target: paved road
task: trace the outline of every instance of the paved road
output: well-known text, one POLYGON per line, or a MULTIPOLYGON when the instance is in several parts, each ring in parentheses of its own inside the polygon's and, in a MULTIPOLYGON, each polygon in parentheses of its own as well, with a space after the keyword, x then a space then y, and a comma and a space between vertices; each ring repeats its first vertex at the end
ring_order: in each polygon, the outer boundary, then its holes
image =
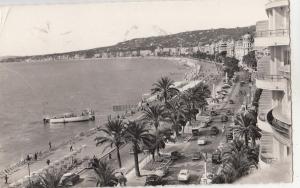
MULTIPOLYGON (((202 128, 199 137, 193 137, 189 142, 181 143, 170 144, 163 150, 161 152, 169 153, 173 151, 178 151, 182 153, 185 157, 176 161, 170 166, 169 173, 165 178, 169 184, 175 184, 173 185, 181 184, 185 184, 185 183, 177 181, 177 175, 181 169, 189 169, 192 175, 189 184, 199 184, 200 178, 204 173, 204 161, 202 160, 193 161, 192 158, 193 153, 197 152, 201 152, 203 153, 208 152, 208 156, 207 169, 208 172, 216 172, 218 165, 212 164, 211 159, 211 154, 220 144, 226 142, 225 135, 220 132, 217 136, 213 137, 209 136, 205 136, 209 131, 210 127, 215 126, 220 130, 223 128, 223 125, 228 126, 233 123, 231 118, 229 118, 229 121, 225 123, 220 122, 220 118, 216 116, 211 124, 208 128, 202 128), (209 142, 203 146, 199 146, 196 140, 200 138, 206 139, 209 142)), ((218 105, 220 109, 224 108, 229 109, 233 109, 234 113, 238 112, 243 102, 244 98, 243 96, 239 96, 239 90, 246 90, 246 92, 249 87, 245 86, 241 88, 239 84, 236 84, 228 96, 224 101, 228 101, 230 98, 236 102, 234 104, 230 104, 226 102, 223 102, 218 105)), ((146 177, 139 178, 133 178, 128 180, 128 185, 135 186, 140 186, 144 185, 146 177)), ((248 77, 241 72, 241 79, 244 79, 248 77)), ((191 134, 191 129, 186 128, 186 134, 191 134)), ((193 122, 193 124, 197 124, 200 122, 193 122)), ((217 106, 214 107, 218 108, 217 106)))

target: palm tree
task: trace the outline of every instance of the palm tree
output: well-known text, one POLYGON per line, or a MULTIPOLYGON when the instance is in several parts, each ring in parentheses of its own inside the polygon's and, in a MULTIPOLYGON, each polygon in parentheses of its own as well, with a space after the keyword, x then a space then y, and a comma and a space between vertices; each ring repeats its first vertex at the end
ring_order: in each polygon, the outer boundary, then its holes
POLYGON ((179 134, 179 130, 181 127, 182 125, 183 129, 183 133, 184 131, 185 122, 186 118, 186 115, 188 111, 187 106, 182 102, 178 99, 174 99, 171 101, 166 103, 166 106, 168 114, 168 119, 166 119, 172 123, 173 130, 174 129, 176 134, 176 138, 179 134))
POLYGON ((110 165, 109 165, 107 161, 100 161, 97 163, 93 164, 93 169, 95 173, 96 177, 91 178, 94 179, 97 181, 96 186, 99 187, 112 187, 117 185, 118 184, 118 180, 116 176, 115 175, 114 169, 112 169, 110 165))
POLYGON ((60 183, 60 181, 63 175, 63 172, 58 170, 53 170, 51 171, 46 171, 44 174, 40 175, 39 174, 39 179, 37 183, 32 184, 32 187, 37 188, 57 188, 61 186, 60 183))
POLYGON ((157 155, 159 156, 160 155, 159 151, 160 149, 164 149, 166 145, 165 143, 168 138, 170 137, 171 129, 167 128, 159 130, 158 130, 153 138, 153 139, 149 144, 151 145, 148 145, 148 143, 144 143, 147 145, 145 145, 146 147, 152 155, 152 158, 154 162, 155 160, 155 151, 157 151, 157 155))
POLYGON ((225 183, 231 183, 237 179, 248 174, 253 167, 257 168, 257 159, 258 153, 254 151, 254 149, 248 147, 240 140, 234 140, 222 153, 222 164, 220 168, 221 168, 219 175, 225 180, 225 183))
POLYGON ((180 95, 181 101, 186 105, 187 109, 186 117, 190 126, 192 123, 192 119, 196 119, 196 115, 198 112, 198 110, 196 108, 202 109, 201 110, 208 104, 206 100, 210 95, 211 94, 209 89, 208 86, 201 82, 193 88, 187 89, 189 90, 184 91, 182 95, 180 95))
POLYGON ((188 90, 187 90, 186 94, 191 98, 192 106, 194 108, 198 108, 203 109, 207 104, 207 103, 206 99, 210 97, 211 93, 210 89, 209 91, 209 86, 205 84, 202 82, 201 82, 194 87, 188 90))
POLYGON ((156 131, 157 131, 159 126, 160 122, 164 121, 166 117, 166 113, 163 107, 164 106, 162 106, 158 104, 156 104, 149 106, 150 107, 144 109, 142 119, 143 120, 150 124, 154 126, 156 131))
POLYGON ((165 103, 173 96, 177 94, 180 91, 174 87, 174 81, 172 80, 168 77, 163 77, 155 83, 153 84, 153 88, 151 89, 151 93, 154 94, 159 94, 161 100, 165 103))
MULTIPOLYGON (((158 129, 160 122, 165 121, 166 115, 166 113, 164 109, 161 105, 157 104, 156 104, 147 108, 143 111, 143 115, 142 120, 143 120, 151 125, 153 125, 155 128, 156 141, 158 141, 159 140, 158 129)), ((156 144, 157 148, 155 148, 157 151, 158 156, 159 154, 159 146, 160 145, 156 144)))
POLYGON ((253 139, 252 140, 252 145, 255 146, 255 140, 260 138, 261 136, 261 131, 256 125, 256 119, 249 114, 250 113, 244 112, 246 113, 241 113, 236 116, 235 123, 237 125, 235 129, 237 136, 242 137, 244 137, 245 143, 247 147, 248 145, 249 138, 253 139))
POLYGON ((123 121, 120 119, 119 118, 115 119, 108 118, 108 122, 105 124, 104 128, 100 128, 98 129, 99 131, 104 133, 105 135, 102 136, 102 135, 95 138, 96 143, 97 147, 99 144, 108 143, 107 147, 105 147, 103 151, 109 147, 111 147, 115 146, 117 154, 117 158, 120 169, 122 167, 120 153, 120 148, 123 143, 124 145, 124 139, 125 127, 123 121))
POLYGON ((136 176, 140 177, 139 163, 138 156, 139 151, 141 151, 143 145, 147 145, 149 146, 155 137, 151 134, 149 132, 149 128, 148 130, 143 122, 130 121, 128 125, 125 136, 127 142, 130 143, 131 143, 134 155, 134 160, 135 166, 136 176))

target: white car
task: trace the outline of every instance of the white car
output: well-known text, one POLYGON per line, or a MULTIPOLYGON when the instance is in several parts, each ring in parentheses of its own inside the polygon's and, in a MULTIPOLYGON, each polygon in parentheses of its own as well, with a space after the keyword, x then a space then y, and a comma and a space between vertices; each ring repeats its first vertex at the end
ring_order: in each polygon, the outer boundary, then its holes
POLYGON ((190 173, 189 170, 185 169, 184 169, 180 170, 180 171, 178 175, 178 181, 188 181, 190 177, 190 173))
POLYGON ((206 144, 206 140, 202 139, 198 139, 197 142, 198 145, 205 145, 206 144))

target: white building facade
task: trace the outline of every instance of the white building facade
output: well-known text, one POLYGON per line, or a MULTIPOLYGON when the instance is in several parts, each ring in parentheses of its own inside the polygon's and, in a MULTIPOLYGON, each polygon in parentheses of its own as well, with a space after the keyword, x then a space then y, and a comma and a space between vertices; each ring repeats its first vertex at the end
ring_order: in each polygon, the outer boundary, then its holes
POLYGON ((263 48, 268 47, 271 56, 261 58, 260 62, 258 64, 258 72, 256 80, 256 87, 263 90, 259 103, 258 127, 262 130, 262 136, 260 146, 260 166, 267 166, 275 163, 288 162, 292 162, 292 149, 291 132, 292 128, 291 115, 291 93, 290 62, 290 50, 289 27, 289 4, 288 0, 270 0, 266 5, 266 11, 268 18, 268 23, 263 30, 262 27, 257 30, 255 40, 255 47, 259 47, 263 48))

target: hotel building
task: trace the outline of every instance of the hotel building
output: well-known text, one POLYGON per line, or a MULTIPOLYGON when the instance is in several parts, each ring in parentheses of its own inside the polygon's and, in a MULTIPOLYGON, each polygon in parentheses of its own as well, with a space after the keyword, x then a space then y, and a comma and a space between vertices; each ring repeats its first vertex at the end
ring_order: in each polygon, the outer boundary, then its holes
POLYGON ((259 101, 258 127, 262 130, 262 137, 260 141, 260 167, 262 168, 280 163, 287 163, 287 172, 282 173, 291 173, 292 150, 291 129, 292 131, 291 112, 291 95, 290 60, 290 49, 289 26, 289 0, 269 0, 265 7, 268 18, 268 23, 264 24, 263 22, 259 23, 260 28, 257 28, 255 39, 255 47, 262 48, 268 47, 271 56, 262 57, 259 61, 257 69, 256 87, 262 89, 262 94, 259 101))

